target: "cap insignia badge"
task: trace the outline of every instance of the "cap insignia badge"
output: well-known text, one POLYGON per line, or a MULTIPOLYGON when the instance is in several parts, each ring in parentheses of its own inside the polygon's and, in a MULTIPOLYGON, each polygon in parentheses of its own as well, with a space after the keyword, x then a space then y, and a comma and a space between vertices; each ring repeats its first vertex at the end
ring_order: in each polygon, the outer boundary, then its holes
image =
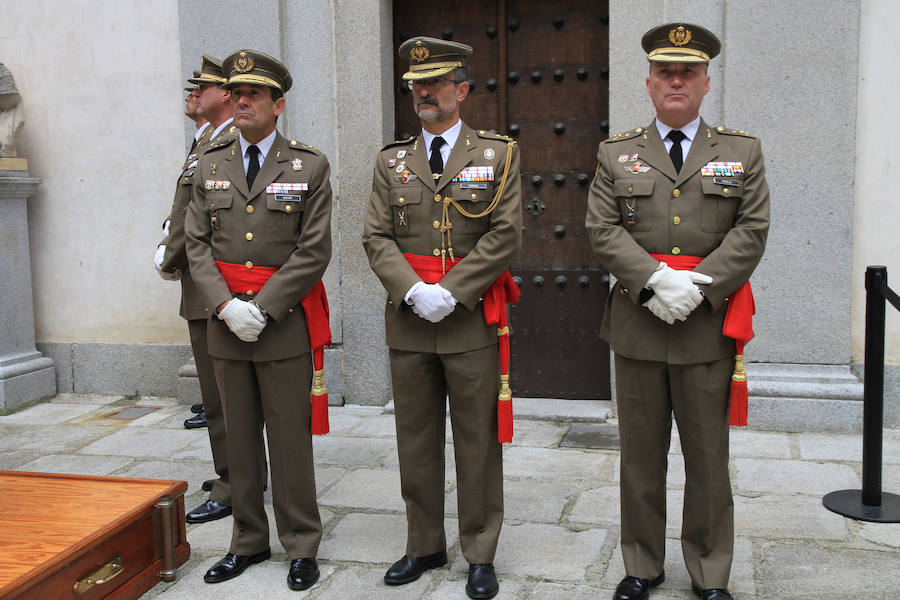
POLYGON ((495 154, 495 151, 491 148, 486 148, 483 153, 483 155, 486 160, 490 160, 494 158, 495 154))
POLYGON ((417 41, 415 46, 410 51, 411 58, 421 63, 429 57, 430 53, 429 49, 422 45, 421 41, 417 41))
POLYGON ((292 167, 294 171, 298 171, 302 170, 302 160, 300 159, 293 159, 292 162, 292 167))
POLYGON ((245 73, 249 71, 253 68, 254 64, 252 57, 248 56, 245 52, 241 52, 238 58, 236 58, 234 62, 234 69, 240 73, 245 73))
POLYGON ((678 26, 677 28, 673 28, 669 33, 669 41, 675 46, 679 47, 688 44, 692 38, 691 32, 683 26, 678 26))

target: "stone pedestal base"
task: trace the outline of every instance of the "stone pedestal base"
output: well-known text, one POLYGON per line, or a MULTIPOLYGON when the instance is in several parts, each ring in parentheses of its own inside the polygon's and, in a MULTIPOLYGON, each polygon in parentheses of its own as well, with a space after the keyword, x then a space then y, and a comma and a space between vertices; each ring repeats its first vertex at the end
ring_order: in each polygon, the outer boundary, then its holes
POLYGON ((189 405, 196 404, 202 402, 201 391, 195 361, 192 356, 188 363, 179 368, 178 374, 177 389, 176 396, 180 404, 189 405))
POLYGON ((56 394, 56 374, 53 360, 43 356, 37 352, 21 356, 0 358, 0 414, 6 414, 20 407, 51 397, 56 394))

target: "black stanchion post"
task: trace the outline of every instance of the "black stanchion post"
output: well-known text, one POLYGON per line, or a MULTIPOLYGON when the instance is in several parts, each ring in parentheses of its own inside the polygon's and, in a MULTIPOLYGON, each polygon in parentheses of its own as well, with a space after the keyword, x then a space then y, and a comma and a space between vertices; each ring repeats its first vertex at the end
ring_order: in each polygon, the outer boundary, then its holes
POLYGON ((866 302, 864 394, 864 406, 862 470, 862 503, 869 506, 881 506, 882 501, 883 405, 884 375, 885 317, 886 302, 881 292, 882 287, 887 285, 887 270, 885 266, 868 266, 865 275, 866 302))
POLYGON ((863 427, 862 478, 863 490, 844 490, 832 492, 823 497, 823 505, 831 511, 853 519, 876 522, 900 522, 900 496, 889 493, 882 493, 883 411, 885 323, 885 301, 887 293, 893 297, 892 303, 896 305, 896 296, 887 286, 887 270, 885 266, 868 266, 865 275, 866 304, 863 427))

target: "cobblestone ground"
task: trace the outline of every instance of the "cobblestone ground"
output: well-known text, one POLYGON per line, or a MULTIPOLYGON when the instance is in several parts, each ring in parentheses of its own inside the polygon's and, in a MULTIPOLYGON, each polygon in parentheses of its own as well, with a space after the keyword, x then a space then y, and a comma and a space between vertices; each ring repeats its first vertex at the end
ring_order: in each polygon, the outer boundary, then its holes
MULTIPOLYGON (((331 435, 315 438, 316 483, 325 531, 319 556, 322 580, 307 592, 291 592, 284 583, 289 560, 278 541, 267 493, 273 557, 230 582, 206 585, 201 576, 227 550, 233 519, 186 527, 193 552, 174 583, 160 583, 143 597, 164 600, 282 598, 396 600, 465 598, 466 565, 458 547, 452 437, 447 436, 446 507, 449 566, 428 572, 417 582, 396 588, 383 585, 381 578, 387 567, 404 553, 406 525, 400 491, 393 416, 380 407, 331 407, 331 435)), ((735 559, 729 586, 736 599, 900 599, 900 524, 875 524, 853 521, 827 511, 820 500, 829 491, 861 488, 861 439, 860 435, 783 433, 731 430, 731 470, 736 509, 735 559)), ((590 407, 516 400, 529 416, 517 419, 514 443, 504 449, 506 514, 495 563, 501 584, 500 599, 608 599, 624 572, 619 544, 618 452, 613 449, 569 447, 562 443, 576 419, 584 431, 590 407)), ((187 510, 206 500, 200 482, 214 476, 206 430, 183 430, 187 409, 172 398, 62 394, 49 401, 0 418, 0 469, 186 480, 190 484, 185 500, 187 510)), ((676 434, 669 454, 666 582, 650 594, 653 600, 693 598, 679 543, 684 469, 676 434)), ((900 429, 884 431, 883 490, 900 494, 900 429)), ((605 407, 593 416, 598 423, 605 417, 605 407)))

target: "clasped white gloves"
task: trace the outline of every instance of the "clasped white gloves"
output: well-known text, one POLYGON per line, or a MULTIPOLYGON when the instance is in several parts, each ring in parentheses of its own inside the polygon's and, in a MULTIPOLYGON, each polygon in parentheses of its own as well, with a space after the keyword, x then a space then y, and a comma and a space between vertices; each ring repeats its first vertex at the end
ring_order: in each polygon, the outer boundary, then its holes
POLYGON ((662 302, 655 293, 644 305, 655 316, 669 324, 673 324, 676 320, 674 316, 662 302))
POLYGON ((154 265, 161 278, 168 281, 176 281, 180 279, 181 275, 180 271, 178 269, 172 273, 164 271, 161 268, 165 253, 166 247, 165 245, 159 245, 154 256, 154 265))
POLYGON ((241 340, 247 342, 255 342, 266 325, 266 318, 255 304, 234 298, 217 314, 218 318, 224 321, 230 330, 241 340))
POLYGON ((170 230, 170 221, 168 218, 164 223, 162 229, 163 234, 164 238, 169 236, 170 230))
POLYGON ((438 323, 453 311, 458 302, 451 293, 439 284, 429 284, 419 281, 410 288, 405 297, 406 302, 412 305, 412 309, 415 314, 433 323, 438 323))
MULTIPOLYGON (((675 320, 684 321, 689 315, 703 300, 703 296, 696 284, 710 284, 713 280, 710 276, 693 271, 672 269, 664 262, 660 262, 658 267, 648 280, 646 286, 654 291, 654 296, 651 300, 657 298, 675 320)), ((657 316, 668 322, 650 307, 651 301, 647 301, 648 308, 657 316)))

